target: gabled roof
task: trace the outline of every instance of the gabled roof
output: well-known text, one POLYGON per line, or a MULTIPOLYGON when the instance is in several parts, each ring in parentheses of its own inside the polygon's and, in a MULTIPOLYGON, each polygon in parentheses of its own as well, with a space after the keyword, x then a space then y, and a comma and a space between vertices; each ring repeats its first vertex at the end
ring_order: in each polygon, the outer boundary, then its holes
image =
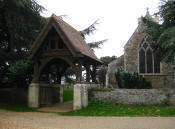
POLYGON ((127 42, 124 46, 124 50, 125 49, 132 44, 132 39, 134 39, 141 33, 145 32, 146 30, 146 26, 143 22, 142 20, 138 25, 134 32, 131 36, 127 42))
MULTIPOLYGON (((141 31, 143 31, 141 32, 146 31, 146 28, 147 26, 143 21, 141 17, 139 18, 138 19, 138 25, 136 29, 125 45, 124 48, 127 48, 131 43, 131 39, 135 39, 135 38, 141 31)), ((146 15, 144 17, 149 20, 153 21, 157 23, 159 23, 159 18, 157 16, 153 18, 150 14, 149 11, 149 9, 147 9, 146 15)))
POLYGON ((98 63, 102 63, 101 62, 96 56, 86 43, 80 33, 75 29, 64 21, 54 14, 52 14, 52 15, 49 19, 47 23, 41 31, 33 44, 29 52, 30 52, 29 58, 32 59, 33 59, 42 44, 42 43, 44 39, 47 35, 50 29, 53 27, 62 38, 64 42, 70 51, 73 55, 75 57, 77 57, 81 55, 83 57, 89 57, 89 58, 94 60, 98 62, 98 63))

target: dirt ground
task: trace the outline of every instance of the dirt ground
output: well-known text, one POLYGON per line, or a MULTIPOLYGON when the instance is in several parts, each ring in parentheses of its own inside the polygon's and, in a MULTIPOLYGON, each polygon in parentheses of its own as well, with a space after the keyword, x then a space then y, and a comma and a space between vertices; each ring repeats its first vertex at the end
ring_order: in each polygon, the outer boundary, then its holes
POLYGON ((57 104, 50 106, 52 107, 45 107, 39 108, 39 111, 54 112, 68 112, 73 110, 73 102, 71 101, 67 102, 61 103, 55 103, 57 104))
POLYGON ((23 112, 25 113, 19 112, 13 112, 4 110, 0 110, 0 129, 175 129, 175 117, 84 117, 60 116, 56 114, 52 113, 45 113, 29 112, 30 113, 23 112))

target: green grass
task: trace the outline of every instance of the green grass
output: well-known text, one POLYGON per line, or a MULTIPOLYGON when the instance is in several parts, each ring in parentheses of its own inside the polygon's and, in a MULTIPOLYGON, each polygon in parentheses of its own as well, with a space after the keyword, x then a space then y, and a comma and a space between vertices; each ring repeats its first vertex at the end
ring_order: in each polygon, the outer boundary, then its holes
POLYGON ((64 88, 63 91, 63 102, 73 101, 73 88, 64 88))
POLYGON ((117 105, 110 103, 89 103, 89 106, 86 108, 80 110, 68 112, 66 113, 60 113, 58 114, 69 116, 175 116, 175 107, 157 106, 131 106, 117 105))
MULTIPOLYGON (((175 116, 175 107, 163 106, 131 106, 117 105, 110 103, 90 102, 88 107, 80 110, 68 112, 66 113, 56 113, 60 115, 73 116, 160 116, 164 117, 169 116, 175 116)), ((34 108, 29 108, 25 106, 18 105, 14 105, 0 104, 0 109, 3 109, 18 112, 41 112, 34 108)), ((47 112, 45 113, 49 113, 51 112, 47 112)))
POLYGON ((2 104, 1 102, 0 107, 0 109, 11 110, 9 111, 20 112, 40 112, 35 108, 30 108, 26 106, 16 105, 2 104))
MULTIPOLYGON (((26 106, 20 105, 16 105, 8 104, 0 103, 0 109, 11 110, 9 111, 20 112, 42 112, 40 111, 39 111, 35 108, 30 108, 26 106)), ((72 101, 73 101, 73 88, 64 88, 63 93, 63 102, 72 101)))

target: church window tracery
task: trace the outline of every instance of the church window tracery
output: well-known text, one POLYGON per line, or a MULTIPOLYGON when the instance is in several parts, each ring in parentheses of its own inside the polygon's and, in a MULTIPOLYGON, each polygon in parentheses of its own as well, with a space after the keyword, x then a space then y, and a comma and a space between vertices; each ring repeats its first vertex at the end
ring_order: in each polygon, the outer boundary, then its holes
POLYGON ((139 57, 139 73, 160 73, 160 61, 158 57, 154 54, 152 49, 151 47, 150 40, 147 35, 141 42, 140 44, 139 57))

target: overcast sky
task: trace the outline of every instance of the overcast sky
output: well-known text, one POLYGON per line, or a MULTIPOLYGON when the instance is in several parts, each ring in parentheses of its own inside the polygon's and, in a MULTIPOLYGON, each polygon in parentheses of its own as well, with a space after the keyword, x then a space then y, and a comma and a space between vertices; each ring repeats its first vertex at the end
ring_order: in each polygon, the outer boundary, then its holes
POLYGON ((92 24, 95 20, 99 19, 99 23, 101 23, 96 26, 97 29, 94 34, 88 37, 87 42, 96 41, 105 39, 109 39, 108 40, 99 50, 95 50, 95 54, 99 57, 106 56, 112 56, 114 55, 118 57, 123 54, 123 47, 126 43, 136 28, 138 24, 138 18, 145 15, 146 11, 146 8, 149 8, 150 14, 152 14, 158 11, 159 0, 38 0, 38 3, 44 6, 47 10, 41 15, 49 17, 53 12, 57 15, 67 15, 67 17, 63 19, 78 30, 82 30, 92 24))

